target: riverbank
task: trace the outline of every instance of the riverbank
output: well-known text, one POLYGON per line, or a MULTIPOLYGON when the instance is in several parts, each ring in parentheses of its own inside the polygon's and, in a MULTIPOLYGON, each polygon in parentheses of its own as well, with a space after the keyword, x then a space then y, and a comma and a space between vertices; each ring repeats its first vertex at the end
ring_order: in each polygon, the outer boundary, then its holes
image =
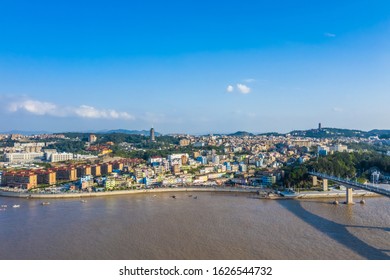
MULTIPOLYGON (((0 190, 0 196, 31 199, 52 199, 75 198, 82 198, 101 197, 108 196, 129 195, 151 193, 180 192, 204 192, 251 193, 256 195, 265 191, 254 188, 237 188, 215 187, 191 187, 187 188, 157 188, 153 189, 131 190, 110 191, 104 192, 93 192, 71 193, 65 193, 45 194, 39 193, 17 192, 0 190)), ((326 192, 318 191, 298 193, 296 197, 285 197, 276 195, 271 197, 258 195, 258 199, 303 199, 326 198, 346 198, 346 192, 344 191, 333 190, 326 192)), ((356 190, 352 193, 354 197, 376 197, 381 195, 374 193, 363 190, 356 190)))
POLYGON ((188 188, 157 188, 153 189, 131 190, 110 191, 104 192, 94 192, 72 193, 63 193, 49 194, 20 192, 6 191, 0 191, 0 196, 13 197, 20 198, 43 199, 78 198, 98 197, 107 196, 127 195, 138 194, 153 193, 176 192, 225 192, 248 193, 252 193, 256 194, 258 190, 256 189, 249 189, 227 188, 223 188, 203 187, 199 188, 193 187, 188 188))

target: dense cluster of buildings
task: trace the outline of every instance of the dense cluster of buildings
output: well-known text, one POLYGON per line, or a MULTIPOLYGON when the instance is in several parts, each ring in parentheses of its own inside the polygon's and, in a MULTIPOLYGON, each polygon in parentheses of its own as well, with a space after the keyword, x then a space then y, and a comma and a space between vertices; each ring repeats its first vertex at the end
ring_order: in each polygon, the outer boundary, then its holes
POLYGON ((74 165, 62 165, 57 167, 45 169, 39 168, 35 169, 3 171, 1 178, 1 186, 14 187, 25 189, 30 189, 38 187, 38 185, 43 185, 48 186, 55 185, 59 183, 70 182, 76 181, 80 179, 85 179, 86 176, 91 176, 90 178, 103 176, 104 175, 111 175, 114 170, 123 171, 125 166, 132 166, 139 161, 130 159, 124 160, 118 160, 89 165, 90 164, 74 165))
MULTIPOLYGON (((64 182, 80 181, 82 185, 92 186, 89 182, 93 181, 95 186, 111 189, 121 186, 131 187, 136 186, 153 187, 179 185, 218 185, 229 184, 259 186, 270 186, 282 181, 284 174, 282 167, 305 162, 315 157, 336 152, 347 152, 351 151, 345 143, 359 141, 359 139, 340 139, 299 137, 290 135, 278 136, 271 135, 263 136, 241 135, 209 135, 205 136, 175 135, 178 141, 177 150, 184 149, 191 152, 170 154, 166 157, 152 156, 146 161, 135 159, 123 159, 114 161, 104 160, 102 156, 110 152, 93 155, 77 155, 70 153, 60 153, 56 150, 47 148, 47 142, 37 142, 30 138, 28 142, 15 140, 13 146, 1 148, 5 169, 2 175, 1 182, 2 186, 17 187, 31 189, 41 185, 54 185, 64 182), (22 169, 12 168, 12 164, 31 162, 44 161, 55 163, 55 167, 49 168, 22 169), (87 163, 79 164, 71 163, 65 164, 61 163, 77 159, 81 160, 87 163), (81 181, 88 182, 83 185, 81 181)), ((96 144, 97 136, 90 134, 85 150, 100 152, 105 149, 109 150, 114 143, 96 144)), ((137 149, 134 143, 116 143, 119 148, 127 151, 137 149)), ((154 129, 150 129, 150 142, 157 142, 154 129)), ((12 137, 20 140, 21 135, 12 137)))
MULTIPOLYGON (((22 141, 20 142, 15 142, 12 146, 0 147, 0 162, 4 162, 10 164, 22 164, 36 162, 57 162, 73 160, 97 159, 99 156, 92 154, 80 154, 59 152, 55 149, 49 149, 48 145, 55 143, 50 141, 44 142, 40 142, 44 139, 49 139, 49 135, 44 134, 38 143, 34 141, 37 136, 25 136, 12 134, 6 137, 3 134, 0 139, 10 138, 14 141, 22 141)), ((49 140, 52 140, 56 138, 63 139, 64 135, 52 135, 49 140)), ((112 150, 106 151, 108 149, 105 145, 101 153, 106 154, 112 150)), ((95 136, 90 139, 96 141, 95 136)))

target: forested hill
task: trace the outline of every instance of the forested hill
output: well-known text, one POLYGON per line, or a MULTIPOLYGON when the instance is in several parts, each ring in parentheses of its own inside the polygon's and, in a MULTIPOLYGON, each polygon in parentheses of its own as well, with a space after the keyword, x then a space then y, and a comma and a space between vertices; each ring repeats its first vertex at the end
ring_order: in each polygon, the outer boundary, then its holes
POLYGON ((353 130, 349 129, 331 128, 324 128, 320 129, 300 130, 293 131, 289 133, 294 136, 310 137, 317 138, 329 138, 350 137, 354 137, 367 138, 373 136, 377 136, 385 139, 390 138, 390 130, 377 130, 377 129, 369 131, 353 130))
POLYGON ((378 170, 383 174, 390 174, 390 157, 373 151, 363 153, 359 152, 349 153, 346 152, 342 153, 335 153, 331 155, 312 160, 300 165, 288 166, 284 168, 285 172, 284 182, 286 186, 292 186, 311 187, 311 182, 309 176, 308 171, 315 171, 339 177, 348 178, 353 180, 355 179, 361 182, 363 182, 370 179, 371 174, 373 170, 378 170))

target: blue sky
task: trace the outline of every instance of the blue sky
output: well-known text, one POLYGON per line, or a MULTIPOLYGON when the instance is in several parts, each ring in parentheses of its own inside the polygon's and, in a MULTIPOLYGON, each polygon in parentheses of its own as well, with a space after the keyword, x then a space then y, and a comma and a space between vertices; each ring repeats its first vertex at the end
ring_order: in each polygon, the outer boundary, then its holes
POLYGON ((2 0, 0 6, 0 131, 15 129, 20 130, 73 131, 123 128, 128 129, 147 129, 153 126, 161 133, 187 133, 232 132, 242 129, 253 132, 286 131, 313 128, 320 122, 323 126, 360 129, 389 128, 390 112, 390 1, 314 1, 243 1, 10 1, 2 0))

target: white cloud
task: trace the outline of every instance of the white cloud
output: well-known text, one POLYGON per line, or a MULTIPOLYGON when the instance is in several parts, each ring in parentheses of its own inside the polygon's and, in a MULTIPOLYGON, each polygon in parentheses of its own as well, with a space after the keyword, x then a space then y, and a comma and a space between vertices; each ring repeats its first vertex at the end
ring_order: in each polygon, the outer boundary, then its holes
POLYGON ((55 104, 47 102, 43 102, 34 100, 23 100, 25 101, 17 102, 13 102, 9 104, 9 111, 14 112, 19 111, 17 110, 22 110, 38 115, 44 115, 49 114, 53 115, 56 114, 57 110, 57 106, 55 104))
POLYGON ((256 80, 252 78, 248 78, 243 81, 247 83, 252 83, 256 81, 256 80))
POLYGON ((226 92, 233 92, 234 91, 234 87, 232 85, 228 85, 226 90, 228 91, 226 92))
POLYGON ((36 115, 43 115, 59 117, 70 117, 74 116, 83 118, 98 119, 116 119, 131 120, 135 118, 127 112, 119 112, 115 110, 100 109, 90 106, 86 105, 82 105, 77 107, 61 107, 55 104, 48 102, 36 101, 38 100, 25 99, 27 100, 16 101, 9 103, 8 107, 8 111, 15 113, 20 111, 24 111, 36 115))
POLYGON ((326 32, 328 33, 324 33, 324 36, 329 37, 336 37, 336 34, 330 33, 326 32))
POLYGON ((331 109, 335 112, 343 112, 343 109, 338 107, 334 107, 331 109))
POLYGON ((133 118, 131 115, 126 112, 118 112, 114 110, 100 110, 88 105, 82 105, 78 107, 73 109, 74 113, 78 116, 84 118, 105 119, 124 119, 128 120, 133 118))
POLYGON ((246 94, 250 93, 251 89, 251 88, 243 84, 237 84, 237 88, 242 94, 246 94))

